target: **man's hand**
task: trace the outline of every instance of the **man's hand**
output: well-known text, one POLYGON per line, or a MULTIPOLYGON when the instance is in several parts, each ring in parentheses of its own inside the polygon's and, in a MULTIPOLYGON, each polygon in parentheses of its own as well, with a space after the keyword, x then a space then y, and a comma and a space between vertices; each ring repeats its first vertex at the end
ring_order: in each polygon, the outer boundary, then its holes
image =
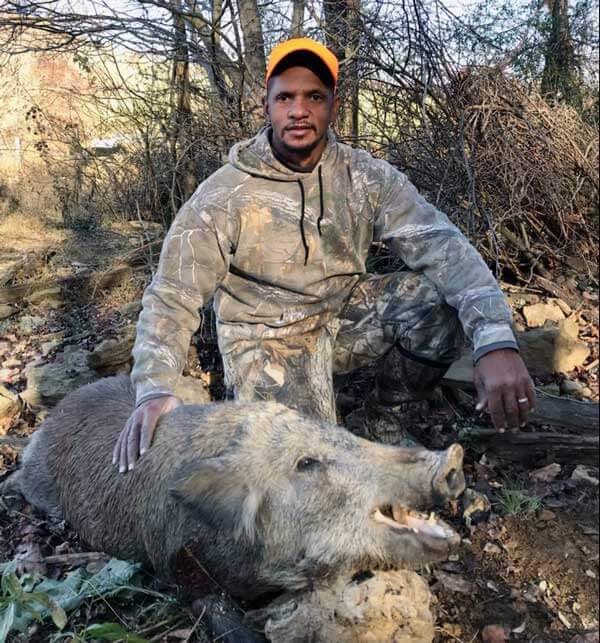
POLYGON ((126 424, 118 439, 113 451, 112 465, 117 465, 120 473, 133 469, 136 460, 150 447, 158 420, 164 414, 182 404, 181 400, 174 396, 167 395, 148 400, 135 409, 126 424))
POLYGON ((474 379, 478 395, 477 410, 487 409, 491 417, 496 430, 503 433, 507 428, 516 429, 525 425, 529 411, 533 410, 535 406, 535 392, 533 383, 521 356, 513 349, 500 349, 488 353, 479 359, 475 367, 474 379))

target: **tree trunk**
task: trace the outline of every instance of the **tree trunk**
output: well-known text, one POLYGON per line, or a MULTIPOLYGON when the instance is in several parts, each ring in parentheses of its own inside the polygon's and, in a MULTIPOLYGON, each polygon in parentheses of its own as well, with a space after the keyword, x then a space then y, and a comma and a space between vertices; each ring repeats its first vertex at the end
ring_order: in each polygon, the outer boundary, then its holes
POLYGON ((305 0, 293 0, 293 8, 290 32, 290 37, 301 37, 303 34, 303 29, 305 5, 305 0))
POLYGON ((174 212, 190 197, 194 190, 196 185, 195 169, 191 152, 187 148, 187 138, 186 134, 191 120, 191 97, 189 75, 189 56, 185 21, 181 13, 181 7, 180 0, 174 0, 174 6, 176 10, 173 14, 175 49, 171 80, 171 125, 169 139, 173 175, 172 190, 172 204, 174 212))
POLYGON ((579 104, 580 98, 578 71, 569 23, 568 8, 568 0, 547 0, 551 15, 551 30, 545 47, 545 66, 543 72, 541 86, 542 94, 575 105, 579 104))
POLYGON ((238 0, 239 16, 243 39, 244 48, 243 57, 243 67, 244 71, 242 80, 241 95, 246 113, 253 128, 257 127, 263 122, 262 97, 264 90, 264 81, 266 70, 265 51, 263 34, 257 0, 238 0))
POLYGON ((340 76, 338 82, 338 91, 340 99, 340 111, 338 119, 338 127, 344 136, 355 140, 358 135, 358 109, 359 95, 358 52, 360 44, 360 0, 324 0, 325 27, 328 47, 334 52, 340 63, 340 76))

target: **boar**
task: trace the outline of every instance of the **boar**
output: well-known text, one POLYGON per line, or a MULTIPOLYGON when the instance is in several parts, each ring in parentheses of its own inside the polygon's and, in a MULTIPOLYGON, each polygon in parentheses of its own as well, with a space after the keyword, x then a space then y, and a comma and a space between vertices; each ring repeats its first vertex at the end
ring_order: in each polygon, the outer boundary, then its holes
POLYGON ((459 496, 464 488, 461 447, 455 444, 442 453, 377 444, 358 437, 338 426, 305 417, 275 402, 228 402, 181 406, 161 418, 152 446, 128 474, 119 474, 111 464, 112 448, 134 406, 134 393, 127 377, 112 377, 92 383, 66 396, 34 434, 12 483, 35 508, 68 521, 91 548, 151 565, 158 573, 209 593, 219 586, 238 598, 254 598, 280 589, 297 590, 324 579, 365 569, 416 566, 446 558, 450 547, 458 542, 458 535, 444 522, 419 510, 459 496))

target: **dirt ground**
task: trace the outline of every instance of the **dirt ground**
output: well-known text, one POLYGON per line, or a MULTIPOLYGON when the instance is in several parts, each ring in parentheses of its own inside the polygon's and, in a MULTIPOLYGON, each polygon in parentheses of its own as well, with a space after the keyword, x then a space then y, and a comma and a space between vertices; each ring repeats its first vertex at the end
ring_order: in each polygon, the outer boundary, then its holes
MULTIPOLYGON (((520 465, 495 459, 474 443, 466 441, 465 472, 469 486, 486 495, 492 505, 473 515, 470 526, 464 521, 464 502, 447 508, 445 516, 464 537, 459 551, 447 562, 422 572, 433 592, 438 641, 597 641, 599 556, 598 487, 570 479, 575 466, 565 465, 546 480, 520 465)), ((85 294, 73 292, 54 308, 16 303, 17 313, 0 322, 0 381, 13 392, 22 392, 26 386, 25 367, 35 360, 51 361, 69 342, 87 349, 132 327, 135 317, 125 311, 126 305, 139 299, 149 272, 138 269, 123 282, 109 290, 85 294)), ((0 221, 0 260, 27 253, 43 260, 33 272, 27 265, 11 279, 13 284, 47 275, 68 275, 81 268, 102 270, 120 256, 149 242, 148 230, 124 225, 77 237, 57 226, 48 234, 34 221, 17 222, 22 232, 18 245, 8 241, 16 221, 0 221)), ((165 599, 137 597, 90 600, 72 614, 66 630, 81 631, 91 622, 115 621, 149 641, 207 641, 198 618, 190 607, 173 602, 174 590, 145 575, 142 584, 165 599)), ((52 578, 61 578, 68 570, 81 564, 73 555, 86 550, 65 524, 55 524, 25 507, 0 505, 0 562, 9 561, 34 547, 43 557, 60 556, 42 570, 52 578)), ((448 393, 448 403, 422 432, 425 445, 438 448, 461 436, 461 429, 472 424, 482 425, 482 418, 474 416, 467 395, 457 399, 448 393)), ((26 406, 0 434, 0 477, 16 469, 18 453, 46 412, 26 406)), ((196 351, 191 351, 187 370, 202 376, 215 399, 223 394, 219 360, 208 317, 196 351)), ((22 635, 13 636, 17 641, 48 641, 56 632, 51 625, 34 625, 22 635)), ((597 375, 593 395, 597 400, 597 375)))

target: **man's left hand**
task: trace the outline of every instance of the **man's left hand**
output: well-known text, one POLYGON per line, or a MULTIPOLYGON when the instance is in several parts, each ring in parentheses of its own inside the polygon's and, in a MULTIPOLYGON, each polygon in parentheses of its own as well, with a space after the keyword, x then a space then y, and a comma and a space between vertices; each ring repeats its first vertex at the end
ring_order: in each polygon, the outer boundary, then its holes
POLYGON ((500 432, 525 426, 529 412, 535 409, 535 389, 531 378, 519 353, 511 349, 500 349, 488 353, 479 359, 475 367, 474 380, 478 395, 477 410, 487 409, 495 428, 500 432))

